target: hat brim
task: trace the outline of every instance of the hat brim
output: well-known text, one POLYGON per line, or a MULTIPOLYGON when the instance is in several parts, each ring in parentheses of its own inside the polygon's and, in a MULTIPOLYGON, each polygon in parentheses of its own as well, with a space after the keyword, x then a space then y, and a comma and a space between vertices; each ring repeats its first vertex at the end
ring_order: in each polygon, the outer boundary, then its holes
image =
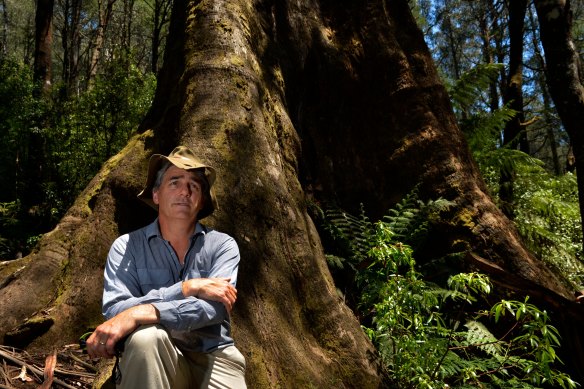
POLYGON ((159 154, 153 154, 149 161, 147 181, 144 189, 136 196, 158 212, 158 207, 153 201, 152 196, 152 192, 157 173, 161 167, 163 162, 166 161, 179 168, 186 170, 203 170, 208 183, 209 193, 208 198, 212 201, 206 201, 203 207, 199 212, 197 216, 198 221, 209 215, 217 208, 217 201, 213 189, 213 185, 215 181, 216 177, 215 169, 207 165, 178 156, 167 156, 159 154))

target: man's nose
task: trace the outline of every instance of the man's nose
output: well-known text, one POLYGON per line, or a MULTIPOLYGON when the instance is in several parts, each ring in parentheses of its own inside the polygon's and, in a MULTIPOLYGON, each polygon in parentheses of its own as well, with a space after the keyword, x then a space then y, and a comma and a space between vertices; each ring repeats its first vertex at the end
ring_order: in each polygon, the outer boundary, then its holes
POLYGON ((190 187, 191 186, 187 184, 183 184, 182 186, 181 184, 181 194, 185 195, 186 197, 190 197, 192 193, 192 191, 190 187))

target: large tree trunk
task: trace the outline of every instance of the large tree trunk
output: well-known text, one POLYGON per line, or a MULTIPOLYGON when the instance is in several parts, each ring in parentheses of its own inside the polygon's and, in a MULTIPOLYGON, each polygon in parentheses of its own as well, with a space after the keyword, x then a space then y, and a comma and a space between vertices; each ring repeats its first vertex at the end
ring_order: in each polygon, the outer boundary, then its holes
MULTIPOLYGON (((154 216, 135 198, 144 180, 148 155, 154 152, 168 153, 177 143, 189 145, 218 170, 217 192, 220 209, 206 222, 234 236, 240 245, 242 258, 233 322, 235 339, 248 361, 247 378, 249 388, 298 387, 372 388, 382 386, 373 350, 350 311, 336 294, 315 227, 307 213, 307 202, 336 199, 344 208, 356 210, 362 201, 373 216, 381 214, 419 183, 425 197, 443 197, 456 202, 434 240, 434 253, 469 250, 467 267, 477 267, 491 274, 495 282, 509 290, 517 290, 566 313, 565 322, 582 320, 582 309, 571 301, 571 289, 524 249, 513 226, 491 202, 456 123, 445 91, 406 1, 352 2, 341 7, 334 1, 230 1, 175 1, 166 54, 153 107, 140 132, 124 150, 108 162, 53 232, 44 237, 39 252, 0 270, 11 282, 0 291, 0 332, 5 342, 43 349, 75 340, 87 327, 99 323, 103 265, 108 247, 118 234, 137 228, 154 216)), ((577 347, 581 338, 569 339, 577 347)), ((582 368, 584 358, 574 362, 582 368)))

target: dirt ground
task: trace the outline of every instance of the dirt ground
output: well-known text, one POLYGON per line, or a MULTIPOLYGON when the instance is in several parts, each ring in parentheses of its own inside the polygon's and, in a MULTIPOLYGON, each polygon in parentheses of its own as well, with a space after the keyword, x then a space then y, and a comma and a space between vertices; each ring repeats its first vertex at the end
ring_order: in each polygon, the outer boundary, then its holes
POLYGON ((98 360, 91 360, 78 344, 66 345, 62 350, 56 350, 50 355, 32 355, 24 351, 9 347, 0 345, 0 389, 41 388, 68 388, 87 389, 91 388, 97 373, 98 365, 98 360))

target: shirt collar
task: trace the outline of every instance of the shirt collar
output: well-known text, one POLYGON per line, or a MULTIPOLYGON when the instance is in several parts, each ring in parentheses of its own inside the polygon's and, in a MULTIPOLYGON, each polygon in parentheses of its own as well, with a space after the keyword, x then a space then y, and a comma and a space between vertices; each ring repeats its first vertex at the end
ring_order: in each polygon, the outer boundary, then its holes
MULTIPOLYGON (((147 226, 145 231, 147 239, 149 239, 153 237, 160 237, 162 236, 160 230, 158 221, 157 217, 152 223, 147 226)), ((198 222, 197 221, 195 228, 194 234, 192 235, 191 239, 193 238, 199 234, 204 234, 206 233, 206 229, 198 222)))

